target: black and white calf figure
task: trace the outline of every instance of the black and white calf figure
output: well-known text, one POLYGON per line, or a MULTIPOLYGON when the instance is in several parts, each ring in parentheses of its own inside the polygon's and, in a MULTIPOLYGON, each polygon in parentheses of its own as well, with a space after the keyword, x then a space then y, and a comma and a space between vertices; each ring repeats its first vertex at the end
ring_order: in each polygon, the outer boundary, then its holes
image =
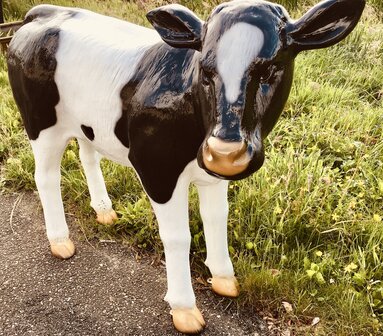
POLYGON ((9 47, 8 62, 10 83, 34 152, 36 166, 35 177, 44 212, 47 233, 53 255, 63 259, 71 257, 75 250, 68 231, 60 191, 60 161, 68 141, 77 138, 91 197, 91 203, 101 223, 112 223, 116 216, 106 190, 99 164, 100 155, 135 169, 150 199, 156 215, 165 250, 168 285, 166 298, 173 310, 173 321, 178 330, 188 333, 200 331, 204 325, 203 317, 197 308, 191 282, 189 263, 188 189, 191 182, 197 185, 207 246, 207 264, 212 274, 212 288, 219 294, 234 297, 238 295, 238 288, 227 247, 226 223, 228 214, 227 181, 245 178, 261 167, 264 159, 262 142, 275 124, 288 97, 292 81, 295 56, 302 50, 326 47, 335 44, 348 35, 357 23, 364 8, 364 0, 327 0, 314 7, 297 21, 291 20, 283 7, 261 0, 239 0, 218 5, 205 22, 188 9, 179 5, 168 5, 149 12, 147 16, 156 30, 149 29, 80 9, 41 5, 29 10, 23 26, 15 35, 9 47))

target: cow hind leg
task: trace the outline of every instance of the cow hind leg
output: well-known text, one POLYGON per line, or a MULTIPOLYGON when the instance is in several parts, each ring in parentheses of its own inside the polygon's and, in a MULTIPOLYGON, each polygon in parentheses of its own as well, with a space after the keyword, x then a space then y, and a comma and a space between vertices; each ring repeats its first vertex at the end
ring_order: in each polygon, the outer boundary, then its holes
POLYGON ((83 166, 91 198, 91 205, 97 215, 97 221, 103 224, 112 224, 117 218, 116 212, 112 209, 112 203, 108 195, 100 166, 100 162, 101 156, 93 147, 89 142, 78 139, 80 149, 79 152, 81 162, 83 166))
POLYGON ((191 238, 190 234, 188 212, 188 191, 189 181, 184 181, 181 176, 171 198, 166 204, 160 204, 152 201, 152 205, 158 221, 160 236, 164 246, 166 263, 168 290, 165 299, 170 305, 172 309, 172 316, 174 325, 178 331, 191 334, 200 332, 204 328, 205 323, 201 313, 197 307, 194 293, 192 287, 189 260, 189 254, 191 238))
POLYGON ((228 208, 227 193, 228 181, 221 181, 215 185, 201 186, 197 186, 200 203, 200 211, 203 222, 207 249, 207 254, 206 263, 212 275, 212 287, 213 291, 220 295, 230 297, 237 297, 239 294, 239 286, 234 274, 232 263, 229 256, 227 240, 227 230, 228 208))
POLYGON ((52 254, 56 257, 62 259, 67 259, 73 256, 75 252, 75 247, 69 236, 69 230, 66 222, 61 193, 60 184, 61 177, 60 170, 60 165, 63 153, 67 144, 67 140, 52 127, 41 132, 39 136, 36 140, 32 140, 31 144, 35 160, 35 180, 43 208, 47 236, 49 240, 52 254))

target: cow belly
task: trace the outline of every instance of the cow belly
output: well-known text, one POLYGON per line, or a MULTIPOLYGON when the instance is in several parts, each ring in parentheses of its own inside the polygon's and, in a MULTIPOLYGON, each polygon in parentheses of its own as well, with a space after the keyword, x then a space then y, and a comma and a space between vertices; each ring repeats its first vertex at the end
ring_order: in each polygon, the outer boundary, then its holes
MULTIPOLYGON (((107 122, 103 126, 102 119, 89 119, 82 115, 78 116, 78 118, 73 118, 73 114, 74 110, 69 110, 63 107, 63 103, 61 100, 56 107, 57 117, 57 127, 64 131, 68 138, 76 138, 86 140, 91 143, 95 150, 105 157, 124 166, 132 166, 128 158, 129 148, 123 146, 114 133, 112 128, 112 124, 107 122), (84 132, 84 128, 89 129, 95 137, 91 140, 87 134, 89 132, 84 132)), ((94 110, 97 112, 101 114, 101 110, 94 110)), ((89 105, 90 109, 93 105, 89 105)))

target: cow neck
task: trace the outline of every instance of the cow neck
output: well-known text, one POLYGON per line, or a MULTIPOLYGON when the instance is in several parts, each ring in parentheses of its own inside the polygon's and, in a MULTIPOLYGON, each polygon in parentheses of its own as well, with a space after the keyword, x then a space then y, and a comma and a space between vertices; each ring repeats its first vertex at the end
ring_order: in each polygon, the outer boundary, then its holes
POLYGON ((133 77, 123 88, 120 95, 122 100, 122 115, 115 128, 115 134, 125 146, 129 148, 129 159, 135 168, 148 195, 157 203, 165 203, 171 199, 179 177, 189 162, 195 159, 199 148, 204 138, 204 134, 199 106, 198 95, 196 91, 198 77, 197 70, 198 52, 190 49, 179 49, 171 47, 163 43, 158 43, 147 50, 140 60, 133 77))

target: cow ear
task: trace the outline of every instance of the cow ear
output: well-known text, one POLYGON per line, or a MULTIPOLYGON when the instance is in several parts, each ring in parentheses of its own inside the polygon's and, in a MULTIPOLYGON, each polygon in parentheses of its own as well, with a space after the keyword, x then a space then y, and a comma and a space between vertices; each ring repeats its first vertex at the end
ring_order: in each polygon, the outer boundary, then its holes
POLYGON ((146 15, 148 19, 166 43, 177 48, 190 48, 200 50, 201 48, 201 34, 203 25, 203 21, 198 18, 191 10, 183 6, 174 4, 160 7, 149 12, 146 15))
POLYGON ((359 20, 365 5, 365 0, 325 0, 315 6, 311 9, 297 21, 291 24, 288 30, 291 45, 295 48, 297 52, 304 50, 322 48, 335 44, 345 38, 354 28, 359 20))

